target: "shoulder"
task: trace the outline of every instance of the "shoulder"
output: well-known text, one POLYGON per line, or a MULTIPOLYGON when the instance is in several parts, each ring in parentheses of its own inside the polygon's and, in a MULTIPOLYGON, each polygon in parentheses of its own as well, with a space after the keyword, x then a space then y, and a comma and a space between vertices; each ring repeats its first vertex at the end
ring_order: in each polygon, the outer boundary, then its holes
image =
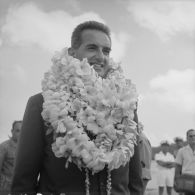
POLYGON ((43 98, 42 93, 37 93, 39 94, 36 94, 30 97, 29 100, 31 102, 41 103, 42 105, 43 101, 43 98))
POLYGON ((151 146, 150 141, 149 140, 143 132, 142 132, 138 135, 140 136, 139 139, 140 137, 140 142, 144 142, 146 144, 151 146))
POLYGON ((176 160, 175 160, 177 164, 181 165, 182 163, 182 159, 185 158, 185 155, 187 152, 186 148, 187 149, 185 145, 184 147, 180 148, 177 153, 176 158, 176 160))
POLYGON ((188 151, 188 147, 187 146, 183 146, 185 147, 180 148, 177 153, 176 158, 179 158, 180 156, 180 158, 184 155, 186 155, 184 154, 188 151))
POLYGON ((7 140, 1 143, 0 144, 0 150, 5 150, 9 147, 10 141, 11 140, 7 140))
POLYGON ((28 107, 32 108, 30 107, 36 107, 40 109, 41 111, 43 102, 43 97, 41 93, 37 93, 39 94, 36 94, 32 96, 28 99, 28 107))
POLYGON ((142 149, 139 149, 145 151, 143 152, 147 152, 151 153, 152 152, 152 148, 150 142, 146 136, 142 133, 140 135, 140 140, 139 138, 140 142, 140 148, 142 149))
POLYGON ((185 146, 179 149, 178 152, 179 153, 184 153, 187 149, 188 151, 188 146, 189 145, 185 146))

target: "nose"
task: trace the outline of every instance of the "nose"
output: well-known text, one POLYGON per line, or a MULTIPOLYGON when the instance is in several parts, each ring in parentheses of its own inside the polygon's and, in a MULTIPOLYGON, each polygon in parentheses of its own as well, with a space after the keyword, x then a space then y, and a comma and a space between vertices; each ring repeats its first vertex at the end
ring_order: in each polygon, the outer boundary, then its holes
POLYGON ((97 58, 99 62, 104 62, 105 58, 105 56, 102 50, 100 49, 99 49, 96 54, 96 58, 97 58))

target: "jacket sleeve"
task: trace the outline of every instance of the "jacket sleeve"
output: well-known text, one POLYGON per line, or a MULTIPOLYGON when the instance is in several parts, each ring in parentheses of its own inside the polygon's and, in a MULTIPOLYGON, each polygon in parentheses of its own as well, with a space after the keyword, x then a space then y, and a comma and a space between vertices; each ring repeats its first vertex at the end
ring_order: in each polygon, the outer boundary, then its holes
POLYGON ((1 173, 3 166, 3 165, 5 158, 6 151, 5 144, 3 143, 1 144, 0 145, 0 176, 1 178, 1 173))
POLYGON ((42 106, 42 100, 43 98, 41 94, 34 96, 30 98, 27 104, 23 120, 22 128, 19 141, 18 146, 15 165, 13 178, 11 191, 13 195, 21 193, 27 193, 28 195, 32 195, 36 194, 37 180, 40 171, 42 159, 44 147, 44 140, 43 121, 41 116, 42 106))
MULTIPOLYGON (((144 193, 144 188, 142 178, 142 169, 141 165, 140 156, 139 142, 139 138, 137 135, 137 143, 134 147, 134 154, 130 161, 129 166, 129 184, 130 194, 133 195, 143 195, 144 193)), ((137 112, 135 111, 134 121, 138 123, 138 121, 137 112)))

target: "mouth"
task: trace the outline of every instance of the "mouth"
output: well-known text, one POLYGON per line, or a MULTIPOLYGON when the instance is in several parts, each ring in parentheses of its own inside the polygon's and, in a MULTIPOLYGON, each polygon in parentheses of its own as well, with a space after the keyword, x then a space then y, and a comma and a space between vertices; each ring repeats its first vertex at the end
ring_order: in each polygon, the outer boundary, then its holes
POLYGON ((94 64, 96 63, 90 65, 94 67, 93 68, 97 71, 102 71, 102 70, 104 66, 103 64, 94 64))
POLYGON ((94 63, 90 63, 90 65, 94 67, 103 68, 104 66, 104 64, 94 63))

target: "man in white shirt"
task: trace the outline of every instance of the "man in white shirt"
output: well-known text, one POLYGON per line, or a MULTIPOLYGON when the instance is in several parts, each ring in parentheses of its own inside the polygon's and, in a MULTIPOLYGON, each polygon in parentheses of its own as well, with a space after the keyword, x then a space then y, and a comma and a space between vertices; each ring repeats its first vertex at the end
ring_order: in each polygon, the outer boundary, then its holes
POLYGON ((164 187, 166 187, 167 193, 167 195, 171 195, 172 193, 173 184, 174 178, 174 171, 175 161, 174 156, 170 153, 169 152, 169 145, 168 141, 165 141, 161 142, 161 151, 155 155, 155 160, 157 164, 158 171, 158 175, 157 180, 159 188, 159 195, 162 195, 164 190, 164 187))
MULTIPOLYGON (((193 129, 189 129, 186 134, 187 138, 187 142, 188 144, 179 150, 176 157, 176 164, 175 173, 175 177, 174 179, 176 184, 176 180, 183 174, 186 174, 195 176, 195 130, 193 129)), ((195 194, 195 191, 191 193, 185 193, 185 195, 191 195, 195 194)), ((195 181, 194 182, 195 184, 195 181)))

